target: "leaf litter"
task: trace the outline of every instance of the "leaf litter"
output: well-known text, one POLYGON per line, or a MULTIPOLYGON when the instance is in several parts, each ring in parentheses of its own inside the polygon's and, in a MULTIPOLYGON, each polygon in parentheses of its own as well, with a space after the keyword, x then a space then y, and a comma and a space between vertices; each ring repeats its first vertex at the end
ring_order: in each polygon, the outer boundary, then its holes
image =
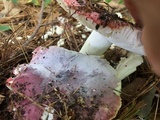
MULTIPOLYGON (((90 32, 86 30, 85 26, 81 25, 79 27, 75 27, 79 24, 73 17, 69 15, 54 1, 48 6, 44 9, 42 19, 38 30, 32 40, 28 40, 34 31, 37 26, 38 22, 39 12, 41 8, 40 6, 33 6, 35 5, 24 3, 22 0, 20 5, 21 11, 19 14, 11 16, 7 16, 0 19, 0 24, 7 24, 11 26, 11 30, 0 32, 0 38, 1 36, 0 45, 0 105, 0 120, 9 120, 14 119, 13 113, 14 109, 12 106, 12 98, 10 90, 5 86, 6 79, 13 75, 11 70, 13 70, 18 64, 27 63, 31 60, 32 51, 39 46, 48 47, 52 45, 56 45, 60 39, 64 39, 63 43, 61 46, 69 50, 79 51, 85 41, 85 39, 81 36, 84 35, 89 36, 90 32), (54 25, 61 26, 65 31, 60 35, 54 33, 45 40, 41 37, 50 30, 54 25), (56 18, 63 17, 64 21, 63 23, 56 18)), ((121 94, 122 100, 122 106, 116 118, 114 119, 127 120, 131 120, 129 119, 137 120, 137 119, 141 120, 142 118, 141 116, 145 117, 146 119, 157 120, 160 118, 160 113, 159 115, 160 110, 158 106, 159 102, 159 96, 160 92, 159 88, 159 78, 155 75, 150 66, 146 58, 144 57, 145 62, 140 66, 138 67, 137 71, 132 74, 126 78, 122 82, 122 90, 121 94), (140 111, 148 104, 150 104, 149 108, 149 112, 146 114, 140 111), (146 101, 145 98, 153 89, 157 92, 153 92, 149 98, 151 98, 154 100, 146 101)), ((106 52, 104 56, 113 66, 117 64, 121 57, 126 55, 123 49, 116 47, 115 48, 106 52)), ((119 10, 128 20, 132 20, 131 19, 126 9, 123 8, 119 10)), ((72 111, 68 112, 73 115, 72 111)), ((70 118, 65 118, 66 120, 70 118)))

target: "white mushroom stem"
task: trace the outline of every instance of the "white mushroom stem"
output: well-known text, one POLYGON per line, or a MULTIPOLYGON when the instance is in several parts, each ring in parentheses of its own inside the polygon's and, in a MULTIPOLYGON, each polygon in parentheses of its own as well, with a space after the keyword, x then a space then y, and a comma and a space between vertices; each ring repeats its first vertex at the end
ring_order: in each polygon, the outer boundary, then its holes
POLYGON ((97 32, 94 30, 87 39, 80 51, 80 53, 92 55, 103 55, 104 52, 109 48, 112 43, 107 40, 109 39, 105 36, 104 36, 98 32, 97 32))
POLYGON ((81 53, 95 55, 102 55, 109 47, 112 43, 123 48, 127 50, 138 54, 143 55, 145 54, 143 48, 140 38, 141 38, 141 31, 134 28, 129 27, 131 26, 127 26, 119 29, 117 29, 110 31, 108 28, 108 31, 103 30, 105 31, 101 32, 103 31, 96 32, 95 29, 90 35, 88 38, 80 51, 81 53), (110 32, 108 33, 104 33, 106 32, 110 32), (105 37, 104 35, 105 34, 105 37))

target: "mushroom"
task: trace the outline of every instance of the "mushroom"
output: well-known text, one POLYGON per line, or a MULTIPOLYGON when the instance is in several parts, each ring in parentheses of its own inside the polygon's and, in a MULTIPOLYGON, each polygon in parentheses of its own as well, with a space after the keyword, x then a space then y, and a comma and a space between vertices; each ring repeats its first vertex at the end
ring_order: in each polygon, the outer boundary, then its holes
POLYGON ((80 51, 82 53, 100 55, 102 55, 105 50, 107 49, 110 44, 110 42, 120 47, 130 51, 136 53, 143 55, 145 54, 144 51, 143 46, 140 39, 141 39, 141 30, 140 30, 134 25, 125 20, 120 18, 116 15, 115 14, 111 14, 105 9, 93 3, 93 5, 90 1, 84 0, 57 0, 60 6, 61 6, 69 13, 84 25, 92 29, 97 31, 96 33, 94 30, 92 34, 91 32, 91 35, 86 41, 84 45, 80 51), (95 52, 91 51, 95 49, 95 52), (101 47, 100 47, 102 44, 102 50, 101 47), (106 48, 103 47, 106 45, 106 48), (102 38, 100 39, 97 38, 102 38), (96 45, 95 43, 96 40, 96 45), (104 46, 103 44, 104 41, 104 46))
MULTIPOLYGON (((49 120, 48 117, 54 117, 54 120, 57 120, 58 118, 69 119, 69 118, 81 120, 109 120, 113 119, 116 115, 121 105, 120 91, 121 89, 121 81, 120 79, 126 77, 121 75, 116 71, 127 72, 123 69, 125 69, 128 63, 122 61, 122 65, 120 65, 117 71, 110 65, 107 61, 96 56, 87 55, 72 51, 66 50, 66 49, 54 46, 50 46, 49 48, 38 47, 33 51, 33 55, 32 59, 29 64, 23 64, 16 67, 13 71, 15 76, 13 79, 12 77, 7 80, 6 84, 12 91, 12 101, 14 108, 16 108, 15 114, 15 118, 19 120, 38 120, 40 119, 45 120, 49 120)), ((130 58, 136 61, 136 57, 132 55, 130 58)), ((141 63, 135 63, 133 66, 134 67, 138 65, 141 63)))

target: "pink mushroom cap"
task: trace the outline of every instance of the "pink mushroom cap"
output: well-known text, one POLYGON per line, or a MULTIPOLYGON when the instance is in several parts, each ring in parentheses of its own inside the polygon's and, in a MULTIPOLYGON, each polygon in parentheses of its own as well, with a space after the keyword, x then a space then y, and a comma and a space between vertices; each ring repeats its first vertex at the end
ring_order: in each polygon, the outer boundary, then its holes
MULTIPOLYGON (((43 113, 46 106, 50 107, 59 113, 61 111, 62 116, 68 115, 75 119, 84 120, 109 120, 113 119, 116 115, 121 105, 121 100, 120 96, 116 95, 114 90, 117 88, 120 81, 116 77, 116 73, 114 69, 104 60, 94 56, 89 56, 81 54, 76 52, 53 46, 47 48, 39 47, 33 51, 33 55, 32 59, 29 64, 25 64, 18 66, 14 69, 13 73, 17 73, 17 70, 19 70, 19 74, 15 74, 15 78, 9 78, 6 83, 8 87, 12 89, 12 102, 14 107, 18 109, 15 112, 15 117, 19 120, 37 120, 41 119, 43 113), (73 111, 70 113, 66 113, 64 104, 65 102, 67 111, 73 111), (21 94, 24 96, 19 96, 21 94), (17 116, 20 115, 21 117, 17 116)), ((54 111, 54 120, 56 120, 59 118, 58 114, 54 111)))

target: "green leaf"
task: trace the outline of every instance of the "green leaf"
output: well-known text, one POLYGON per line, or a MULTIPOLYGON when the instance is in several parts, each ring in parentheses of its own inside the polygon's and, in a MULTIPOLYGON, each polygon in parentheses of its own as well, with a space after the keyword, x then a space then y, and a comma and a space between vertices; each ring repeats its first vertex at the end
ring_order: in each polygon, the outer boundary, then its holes
POLYGON ((38 0, 28 0, 28 3, 32 2, 34 5, 39 6, 40 4, 38 0))
POLYGON ((6 31, 11 29, 12 28, 8 25, 0 25, 0 31, 6 31))
POLYGON ((104 0, 108 3, 112 1, 113 0, 104 0))
POLYGON ((17 5, 18 4, 18 0, 12 0, 13 3, 17 5))
POLYGON ((124 0, 119 0, 119 4, 124 4, 124 0))
POLYGON ((45 7, 49 5, 51 2, 51 0, 45 0, 45 7))

